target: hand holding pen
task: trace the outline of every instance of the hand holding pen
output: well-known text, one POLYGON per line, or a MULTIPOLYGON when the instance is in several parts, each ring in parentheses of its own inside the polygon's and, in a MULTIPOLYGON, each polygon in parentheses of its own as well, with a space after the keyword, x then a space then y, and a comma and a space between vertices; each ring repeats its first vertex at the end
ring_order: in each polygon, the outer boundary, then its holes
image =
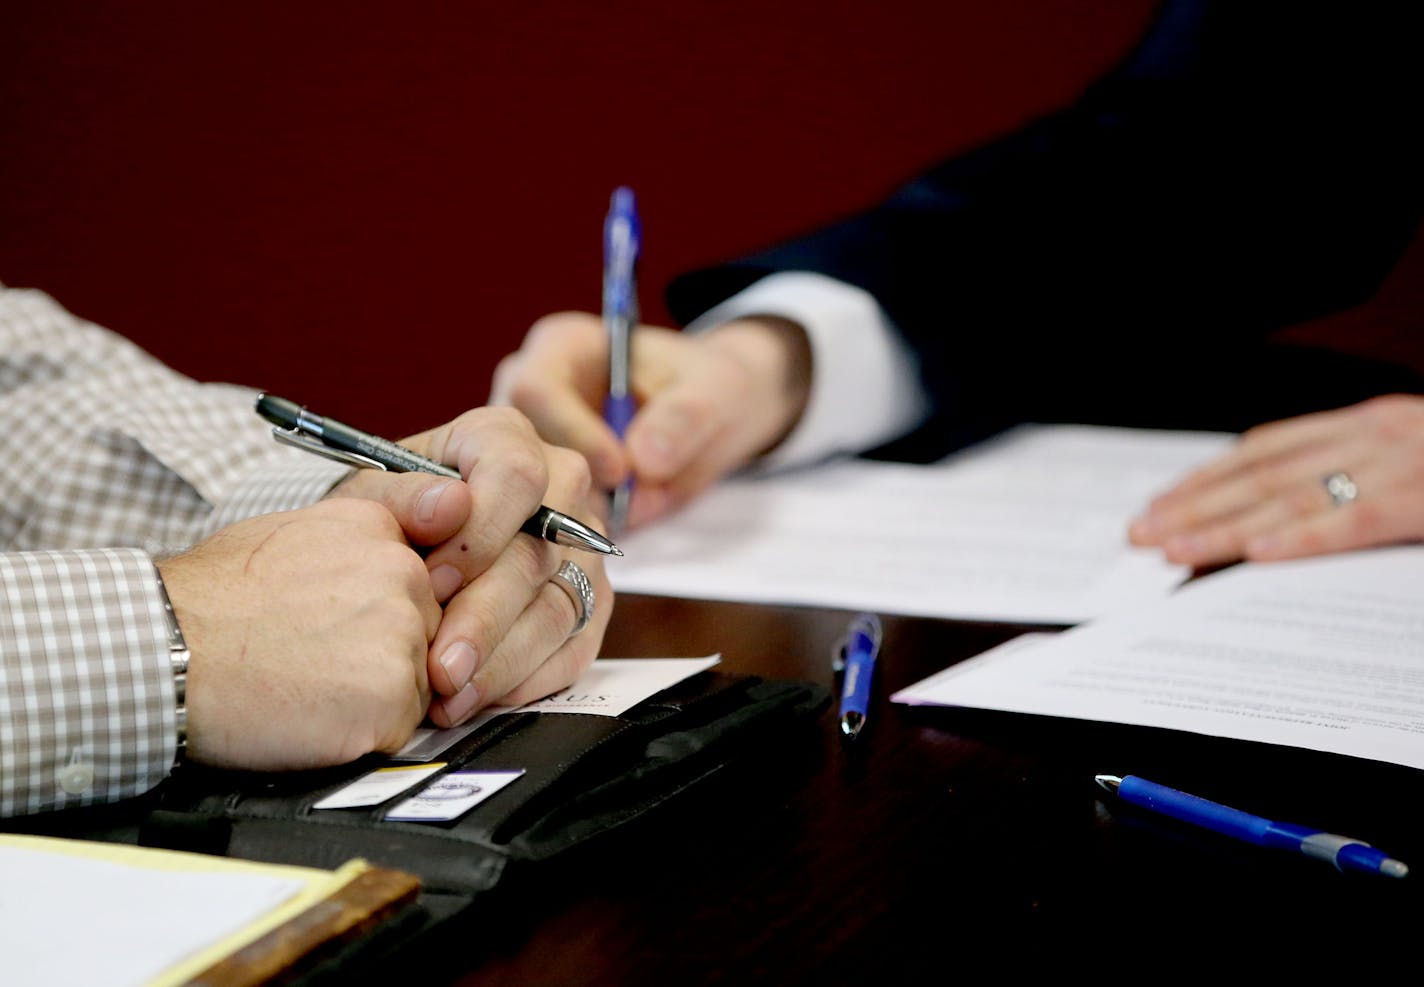
POLYGON ((770 314, 739 317, 695 332, 639 323, 636 299, 636 262, 641 251, 641 234, 632 196, 616 193, 606 219, 604 314, 557 312, 542 317, 530 328, 519 349, 501 359, 491 386, 491 404, 509 404, 526 414, 545 439, 585 454, 598 487, 612 491, 613 531, 617 535, 620 510, 637 500, 626 521, 629 526, 642 526, 671 514, 725 476, 741 469, 788 437, 807 405, 812 377, 809 335, 796 322, 770 314), (630 496, 636 476, 637 496, 630 496))
MULTIPOLYGON (((258 413, 274 424, 273 435, 278 441, 354 467, 396 472, 418 472, 460 479, 460 472, 395 443, 317 414, 287 399, 264 393, 258 396, 256 406, 258 413)), ((558 544, 606 555, 622 555, 621 550, 607 537, 583 522, 542 505, 521 527, 524 532, 558 544)))
POLYGON ((436 695, 429 709, 430 719, 439 727, 454 726, 491 702, 522 704, 567 687, 595 658, 607 623, 611 593, 601 559, 619 550, 591 527, 539 503, 546 493, 557 502, 590 505, 587 465, 581 454, 541 443, 525 418, 507 409, 481 407, 444 426, 408 440, 414 449, 365 433, 273 395, 261 395, 256 409, 274 425, 274 438, 308 452, 360 468, 332 494, 376 500, 386 505, 414 544, 432 545, 424 560, 433 596, 445 606, 438 628, 434 628, 427 663, 428 682, 436 695), (581 565, 548 550, 530 551, 535 542, 520 533, 584 551, 581 565), (453 518, 453 527, 424 523, 427 538, 418 538, 410 525, 430 510, 453 518), (426 448, 458 454, 465 474, 419 453, 426 448), (530 456, 543 457, 546 481, 531 484, 530 456))

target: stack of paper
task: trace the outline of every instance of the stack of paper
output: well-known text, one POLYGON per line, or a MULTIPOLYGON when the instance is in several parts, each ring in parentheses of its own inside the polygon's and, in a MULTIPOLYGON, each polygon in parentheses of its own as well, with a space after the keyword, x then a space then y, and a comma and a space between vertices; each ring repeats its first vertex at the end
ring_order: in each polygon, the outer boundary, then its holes
POLYGON ((1132 548, 1126 541, 1126 527, 1151 498, 1193 467, 1216 456, 1234 440, 1227 434, 1028 424, 929 466, 845 460, 793 472, 733 478, 723 482, 676 516, 619 539, 627 557, 608 561, 609 576, 618 592, 844 608, 930 617, 1069 624, 1162 598, 1190 574, 1185 568, 1167 564, 1159 552, 1132 548))
POLYGON ((1424 546, 1405 546, 1284 562, 1238 565, 1182 587, 1169 598, 1137 611, 1117 614, 1056 634, 1026 635, 892 695, 894 702, 962 706, 1150 726, 1346 754, 1424 769, 1424 546))

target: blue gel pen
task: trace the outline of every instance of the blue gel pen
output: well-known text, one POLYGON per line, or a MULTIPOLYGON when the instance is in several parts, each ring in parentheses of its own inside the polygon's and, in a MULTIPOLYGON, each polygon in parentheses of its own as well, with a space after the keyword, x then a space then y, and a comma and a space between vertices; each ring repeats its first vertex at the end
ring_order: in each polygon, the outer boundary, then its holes
POLYGON ((865 724, 868 713, 874 669, 881 641, 881 625, 878 617, 870 613, 861 613, 852 619, 842 643, 836 652, 834 667, 844 670, 840 701, 840 726, 843 736, 854 739, 865 724))
MULTIPOLYGON (((622 440, 636 409, 630 386, 630 356, 631 334, 639 319, 636 279, 641 233, 633 192, 628 187, 618 187, 613 193, 604 226, 604 252, 602 314, 609 338, 609 383, 603 411, 605 421, 622 440)), ((610 527, 615 532, 621 531, 626 523, 632 484, 631 476, 613 491, 610 507, 610 527)))
POLYGON ((1407 876, 1408 866, 1364 842, 1307 827, 1265 819, 1133 776, 1098 775, 1094 778, 1101 786, 1131 804, 1253 844, 1287 850, 1332 863, 1340 870, 1373 873, 1399 878, 1407 876))

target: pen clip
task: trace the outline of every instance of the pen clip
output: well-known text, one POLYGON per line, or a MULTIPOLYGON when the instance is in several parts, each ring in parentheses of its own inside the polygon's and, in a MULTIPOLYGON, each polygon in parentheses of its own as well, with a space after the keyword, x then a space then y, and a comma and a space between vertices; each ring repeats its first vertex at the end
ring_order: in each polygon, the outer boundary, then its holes
POLYGON ((832 647, 832 673, 844 672, 848 650, 853 640, 858 636, 866 636, 869 640, 871 657, 878 653, 881 644, 882 628, 879 618, 874 613, 860 613, 853 618, 845 633, 832 647))
POLYGON ((361 455, 330 447, 319 440, 302 433, 297 428, 289 429, 273 427, 272 432, 274 439, 280 443, 298 448, 350 466, 386 471, 387 467, 381 462, 361 455))

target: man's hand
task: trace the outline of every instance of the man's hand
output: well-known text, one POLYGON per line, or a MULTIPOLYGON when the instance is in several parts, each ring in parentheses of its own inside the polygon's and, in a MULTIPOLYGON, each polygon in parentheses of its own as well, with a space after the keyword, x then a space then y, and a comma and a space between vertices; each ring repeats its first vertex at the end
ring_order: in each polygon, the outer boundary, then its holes
POLYGON ((427 675, 435 696, 428 711, 432 721, 443 727, 454 726, 490 703, 522 704, 569 686, 596 658, 612 608, 613 593, 599 555, 566 549, 519 531, 542 503, 598 527, 604 523, 602 500, 592 494, 587 463, 579 454, 541 442, 527 418, 508 407, 471 410, 445 426, 401 440, 401 444, 460 470, 464 483, 422 474, 392 474, 362 469, 336 488, 331 497, 360 497, 379 501, 391 510, 412 543, 430 548, 425 560, 435 597, 446 605, 428 652, 427 675), (583 569, 595 589, 596 600, 588 627, 571 637, 577 616, 568 594, 552 578, 566 559, 583 569))
POLYGON ((611 490, 632 473, 635 486, 628 522, 639 526, 676 510, 718 479, 742 467, 777 444, 798 421, 810 392, 810 348, 803 331, 793 323, 773 318, 742 319, 696 335, 640 324, 632 338, 631 388, 639 406, 622 444, 599 414, 607 387, 608 342, 599 317, 582 313, 560 313, 544 317, 531 328, 520 349, 500 362, 493 382, 491 403, 512 405, 528 416, 545 440, 577 450, 588 459, 596 486, 611 490))
POLYGON ((159 564, 191 653, 187 692, 189 757, 218 766, 263 770, 308 768, 346 763, 372 751, 398 751, 424 717, 429 700, 426 670, 427 647, 441 618, 425 566, 388 510, 377 503, 335 499, 299 510, 261 516, 227 527, 188 552, 159 564))

